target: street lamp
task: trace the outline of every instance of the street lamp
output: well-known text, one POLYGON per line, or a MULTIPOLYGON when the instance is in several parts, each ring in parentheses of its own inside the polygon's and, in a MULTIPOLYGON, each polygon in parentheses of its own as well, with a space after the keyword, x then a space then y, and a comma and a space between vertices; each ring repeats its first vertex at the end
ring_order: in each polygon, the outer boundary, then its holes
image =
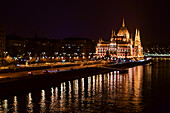
POLYGON ((42 52, 43 58, 43 60, 45 56, 45 52, 42 52))
POLYGON ((30 57, 31 53, 31 52, 27 52, 27 53, 30 57))
POLYGON ((8 52, 7 51, 2 53, 4 53, 4 57, 5 59, 6 55, 8 52))

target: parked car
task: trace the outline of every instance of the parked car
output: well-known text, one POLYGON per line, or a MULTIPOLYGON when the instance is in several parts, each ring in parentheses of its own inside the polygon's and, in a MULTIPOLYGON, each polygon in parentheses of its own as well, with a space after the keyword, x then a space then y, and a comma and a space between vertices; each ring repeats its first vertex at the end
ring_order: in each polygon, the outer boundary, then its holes
POLYGON ((31 72, 26 73, 29 75, 33 75, 33 73, 31 72))
POLYGON ((44 73, 42 74, 50 73, 46 70, 41 71, 44 73))

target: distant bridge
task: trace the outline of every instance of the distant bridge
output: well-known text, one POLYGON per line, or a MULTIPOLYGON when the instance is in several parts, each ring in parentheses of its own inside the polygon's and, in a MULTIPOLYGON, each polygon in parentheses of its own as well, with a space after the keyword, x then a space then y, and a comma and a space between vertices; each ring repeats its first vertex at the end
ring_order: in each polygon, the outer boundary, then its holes
POLYGON ((170 57, 170 54, 154 54, 148 53, 144 53, 144 56, 151 57, 170 57))

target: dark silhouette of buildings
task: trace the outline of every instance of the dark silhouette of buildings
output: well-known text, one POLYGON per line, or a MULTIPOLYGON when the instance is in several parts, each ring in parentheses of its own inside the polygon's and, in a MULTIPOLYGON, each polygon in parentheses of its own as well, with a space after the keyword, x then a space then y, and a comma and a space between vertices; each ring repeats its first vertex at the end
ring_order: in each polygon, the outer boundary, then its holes
POLYGON ((6 51, 8 51, 8 55, 12 57, 18 57, 25 58, 34 57, 45 58, 52 57, 56 58, 57 57, 61 59, 62 60, 76 60, 92 58, 92 56, 95 52, 95 50, 96 42, 93 40, 82 38, 72 37, 60 40, 53 39, 49 39, 35 36, 34 38, 22 38, 14 34, 12 35, 8 35, 6 38, 6 51))
POLYGON ((6 34, 6 30, 1 24, 0 27, 0 50, 1 60, 4 56, 5 58, 6 53, 5 48, 5 44, 6 34))

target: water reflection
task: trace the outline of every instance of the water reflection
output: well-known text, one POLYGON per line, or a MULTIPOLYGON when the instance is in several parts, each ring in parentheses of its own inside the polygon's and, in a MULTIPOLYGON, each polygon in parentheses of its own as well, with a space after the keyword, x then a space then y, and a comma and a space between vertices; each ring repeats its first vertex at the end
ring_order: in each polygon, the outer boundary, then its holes
POLYGON ((13 105, 14 113, 18 113, 18 105, 17 96, 14 96, 14 100, 13 105))
MULTIPOLYGON (((157 70, 154 71, 155 75, 153 77, 153 67, 150 65, 146 65, 144 66, 138 66, 128 69, 128 74, 121 74, 117 71, 115 71, 103 74, 95 75, 87 77, 69 81, 62 82, 61 84, 55 87, 44 89, 40 91, 35 91, 31 92, 26 95, 24 94, 18 97, 14 95, 13 101, 7 101, 10 99, 4 99, 0 100, 0 112, 5 112, 12 111, 16 113, 22 110, 18 108, 25 106, 27 112, 31 113, 32 112, 73 112, 71 111, 78 112, 102 112, 106 111, 115 112, 113 111, 126 112, 130 111, 133 112, 142 112, 144 107, 143 102, 143 98, 144 94, 146 89, 146 92, 152 88, 152 84, 153 78, 158 81, 159 71, 157 70), (22 104, 26 102, 26 105, 22 104)), ((166 67, 166 65, 163 66, 166 67)))
POLYGON ((4 100, 3 103, 4 112, 7 113, 8 111, 8 100, 4 100))
MULTIPOLYGON (((27 108, 27 112, 32 113, 33 111, 33 105, 32 100, 31 93, 29 93, 27 98, 28 102, 27 108)), ((16 96, 16 98, 17 98, 17 97, 16 96)))
POLYGON ((55 100, 56 102, 55 98, 56 100, 55 96, 54 89, 52 86, 51 91, 51 98, 50 109, 49 107, 50 111, 50 112, 54 112, 55 110, 55 100))
POLYGON ((40 107, 40 112, 46 112, 46 107, 45 98, 46 100, 45 95, 45 90, 41 90, 41 94, 40 107))

